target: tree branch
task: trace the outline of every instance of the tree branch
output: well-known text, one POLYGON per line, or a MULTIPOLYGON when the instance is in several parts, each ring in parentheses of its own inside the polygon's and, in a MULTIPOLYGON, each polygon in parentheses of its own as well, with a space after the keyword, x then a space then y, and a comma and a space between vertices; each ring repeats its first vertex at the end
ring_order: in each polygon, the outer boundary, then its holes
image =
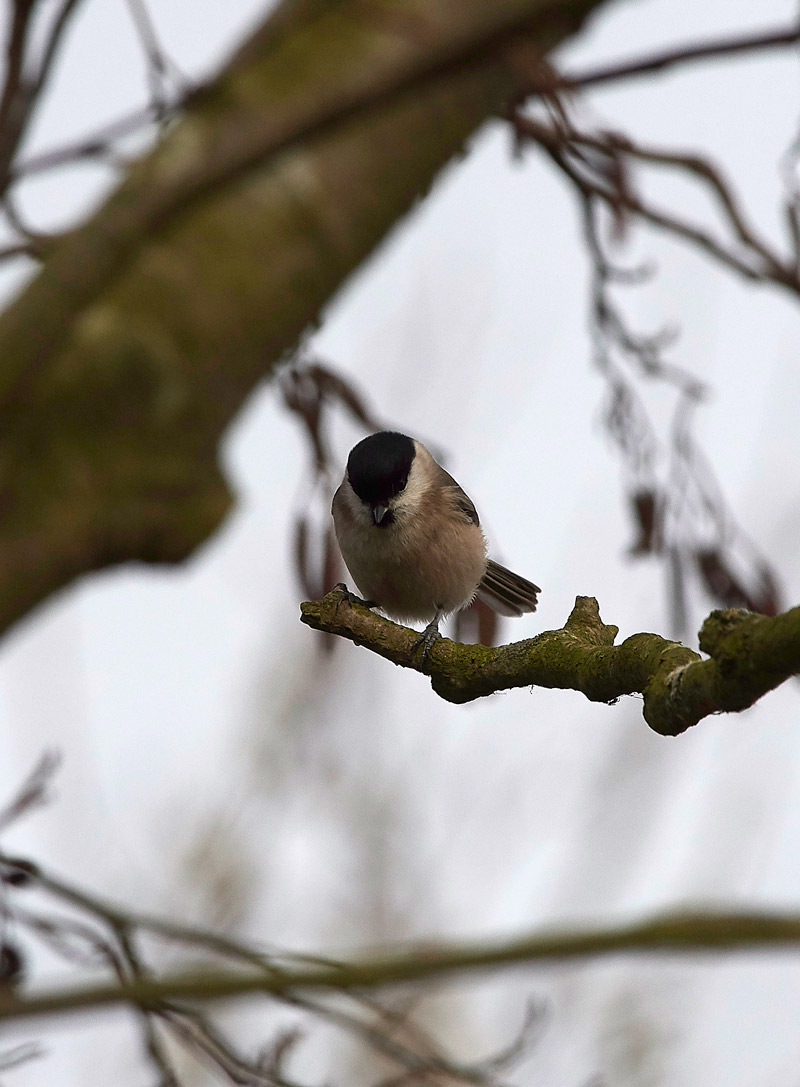
POLYGON ((627 694, 641 693, 644 698, 643 716, 654 732, 676 736, 712 713, 741 711, 800 670, 800 606, 774 618, 734 609, 713 611, 700 632, 700 649, 711 657, 706 660, 685 646, 652 633, 635 634, 617 646, 613 645, 619 628, 602 623, 596 599, 579 596, 564 627, 526 640, 495 648, 457 643, 444 638, 436 642, 423 666, 414 646, 418 633, 380 617, 336 588, 320 601, 302 603, 301 620, 312 628, 345 637, 399 665, 430 675, 434 691, 447 701, 461 704, 504 689, 534 686, 581 691, 590 701, 610 703, 627 694))
POLYGON ((255 994, 277 996, 308 990, 350 991, 501 967, 595 959, 619 954, 652 953, 722 952, 783 949, 800 944, 800 915, 751 912, 700 913, 687 911, 662 915, 632 924, 585 929, 551 930, 497 943, 467 943, 408 949, 356 962, 289 969, 272 975, 214 970, 142 979, 127 985, 104 984, 49 991, 26 997, 13 997, 0 1004, 0 1020, 17 1020, 115 1006, 150 1007, 174 1000, 210 1001, 255 994))

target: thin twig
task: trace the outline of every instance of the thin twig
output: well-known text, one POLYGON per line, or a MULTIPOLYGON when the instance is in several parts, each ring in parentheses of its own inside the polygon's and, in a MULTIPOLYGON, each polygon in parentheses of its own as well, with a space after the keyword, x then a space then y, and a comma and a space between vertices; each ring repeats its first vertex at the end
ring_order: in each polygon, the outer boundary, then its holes
MULTIPOLYGON (((160 1087, 178 1087, 178 1080, 167 1050, 160 1036, 152 1015, 148 1009, 139 1009, 139 1018, 143 1034, 146 1052, 160 1076, 160 1087)), ((145 978, 147 974, 137 950, 133 933, 129 925, 117 924, 114 928, 122 955, 132 978, 138 980, 145 978)))
MULTIPOLYGON (((560 77, 559 85, 565 88, 577 88, 601 84, 701 59, 736 55, 794 44, 800 34, 797 27, 680 47, 633 60, 560 77)), ((158 108, 154 103, 124 115, 78 140, 36 155, 16 166, 11 173, 13 179, 46 171, 84 159, 108 156, 110 142, 141 130, 158 120, 174 117, 184 106, 189 94, 180 94, 170 102, 162 102, 158 108)), ((539 94, 541 88, 531 87, 530 95, 539 94)), ((192 91, 203 91, 199 85, 192 91)))
POLYGON ((23 782, 16 794, 0 811, 0 833, 5 832, 9 826, 23 815, 48 803, 50 796, 49 791, 53 778, 61 763, 61 756, 57 751, 51 750, 43 753, 28 776, 23 782))
POLYGON ((717 59, 794 45, 800 43, 800 24, 787 27, 690 44, 657 51, 632 60, 603 65, 581 72, 562 75, 563 86, 568 89, 602 85, 634 77, 653 74, 669 68, 707 59, 717 59))
POLYGON ((585 133, 575 126, 565 103, 559 111, 550 110, 551 123, 520 115, 513 117, 517 140, 534 139, 573 186, 582 206, 585 239, 592 264, 591 311, 595 363, 608 382, 610 406, 605 418, 607 430, 618 445, 634 481, 629 501, 639 536, 631 553, 662 555, 671 587, 672 633, 686 634, 685 568, 691 567, 715 604, 775 615, 781 608, 779 587, 770 565, 749 540, 727 506, 708 463, 689 434, 687 421, 705 389, 690 371, 666 361, 663 355, 675 339, 667 330, 648 336, 632 332, 612 295, 611 284, 636 282, 628 270, 623 274, 610 263, 600 239, 599 210, 607 207, 619 234, 633 218, 644 221, 691 241, 745 277, 778 284, 800 298, 799 268, 773 251, 749 226, 739 201, 718 168, 700 156, 644 146, 614 132, 585 133), (685 171, 709 188, 732 235, 732 242, 720 242, 703 227, 654 207, 636 192, 629 175, 629 158, 685 171), (615 355, 647 376, 669 382, 678 392, 669 446, 670 466, 665 483, 656 483, 658 441, 630 381, 613 359, 615 355), (715 535, 709 539, 709 523, 715 535))
POLYGON ((8 156, 7 145, 13 143, 18 124, 18 116, 24 105, 23 75, 26 45, 31 19, 35 5, 35 0, 20 0, 14 4, 6 52, 6 75, 0 100, 0 160, 8 156))
POLYGON ((682 170, 693 175, 707 184, 739 241, 762 257, 772 276, 784 272, 783 264, 745 220, 744 213, 719 168, 709 160, 695 153, 670 150, 644 145, 618 133, 603 130, 596 135, 584 133, 570 132, 570 139, 586 146, 591 146, 601 151, 613 150, 618 153, 628 155, 640 161, 682 170))
POLYGON ((165 939, 202 948, 212 953, 246 962, 261 969, 268 969, 277 973, 281 968, 271 962, 267 955, 220 934, 201 928, 134 911, 124 910, 98 895, 60 879, 38 867, 0 852, 0 876, 7 879, 15 873, 27 874, 29 881, 66 903, 92 915, 107 924, 115 931, 126 927, 140 930, 165 939))
MULTIPOLYGON (((32 156, 12 168, 11 179, 15 181, 85 160, 107 158, 113 154, 111 147, 112 143, 156 123, 159 119, 156 108, 151 104, 131 112, 106 125, 100 127, 81 139, 32 156)), ((182 98, 165 107, 169 118, 175 116, 184 105, 182 98)))
POLYGON ((41 58, 35 71, 29 74, 25 72, 26 61, 25 52, 29 27, 29 17, 35 4, 34 0, 20 0, 14 6, 15 15, 8 50, 8 69, 5 87, 0 104, 0 195, 6 191, 12 180, 12 163, 51 75, 56 58, 63 43, 69 22, 81 0, 63 0, 51 25, 41 58))
POLYGON ((33 1060, 42 1058, 46 1051, 37 1043, 22 1043, 0 1052, 0 1073, 11 1071, 33 1060))
POLYGON ((716 167, 698 157, 648 148, 638 148, 632 142, 616 134, 592 135, 572 131, 561 133, 553 126, 531 117, 516 114, 513 122, 517 138, 530 138, 544 149, 584 196, 591 193, 614 210, 623 210, 656 227, 692 243, 722 264, 750 281, 770 281, 796 295, 800 295, 800 278, 795 268, 769 249, 748 227, 735 199, 716 167), (587 170, 570 163, 570 150, 582 146, 609 153, 626 153, 644 160, 683 167, 706 181, 716 196, 744 249, 742 255, 732 246, 715 238, 706 228, 646 202, 628 188, 611 188, 605 178, 593 177, 587 170))
POLYGON ((126 0, 146 61, 151 94, 151 104, 159 123, 163 124, 173 112, 169 99, 168 85, 171 76, 178 85, 181 95, 187 91, 188 82, 160 45, 153 21, 144 0, 126 0))
POLYGON ((297 1081, 287 1079, 279 1067, 261 1068, 258 1064, 240 1057, 218 1029, 205 1017, 196 1012, 164 1005, 159 1013, 174 1035, 188 1048, 195 1052, 208 1065, 222 1072, 231 1083, 245 1085, 249 1087, 302 1087, 297 1081))

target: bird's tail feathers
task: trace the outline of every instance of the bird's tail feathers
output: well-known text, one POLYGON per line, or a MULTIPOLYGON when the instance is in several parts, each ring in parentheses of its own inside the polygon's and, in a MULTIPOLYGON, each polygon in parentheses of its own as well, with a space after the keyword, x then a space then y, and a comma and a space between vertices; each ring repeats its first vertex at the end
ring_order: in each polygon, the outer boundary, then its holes
POLYGON ((477 596, 496 612, 502 616, 516 617, 536 610, 538 601, 537 594, 541 591, 538 586, 490 559, 487 562, 487 568, 477 590, 477 596))

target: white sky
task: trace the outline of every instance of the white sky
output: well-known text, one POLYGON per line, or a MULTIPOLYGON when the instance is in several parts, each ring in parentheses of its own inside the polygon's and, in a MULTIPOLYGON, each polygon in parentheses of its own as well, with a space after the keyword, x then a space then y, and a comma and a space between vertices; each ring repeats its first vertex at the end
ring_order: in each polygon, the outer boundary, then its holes
MULTIPOLYGON (((267 385, 254 396, 224 443, 223 459, 241 501, 227 524, 184 570, 114 570, 67 591, 12 633, 0 651, 0 789, 7 795, 46 746, 64 752, 56 802, 15 830, 6 843, 130 904, 212 921, 217 876, 227 886, 246 933, 292 948, 346 947, 409 936, 476 936, 521 931, 542 922, 613 918, 685 902, 793 906, 800 902, 800 687, 787 685, 744 715, 709 720, 677 740, 647 731, 635 699, 608 709, 569 692, 517 691, 461 709, 440 702, 421 679, 347 644, 325 661, 298 617, 299 590, 290 576, 289 526, 305 477, 301 437, 267 385)), ((591 368, 587 332, 587 272, 572 195, 538 156, 512 163, 505 131, 494 125, 338 296, 313 344, 361 386, 382 418, 451 452, 449 467, 473 497, 503 560, 544 587, 540 612, 505 628, 509 640, 562 625, 577 593, 598 596, 603 618, 630 633, 667 628, 662 573, 654 563, 625 561, 631 534, 622 499, 620 466, 598 423, 603 385, 591 368)), ((440 1013, 457 1044, 471 1037, 482 1050, 507 1039, 529 990, 550 1000, 551 1023, 516 1082, 643 1084, 783 1085, 797 1080, 800 959, 786 955, 726 962, 633 961, 536 973, 493 984, 484 999, 440 1013)), ((772 290, 747 288, 683 247, 643 234, 634 251, 659 261, 656 280, 627 298, 633 324, 679 323, 683 332, 673 357, 713 387, 713 399, 698 412, 697 433, 742 524, 781 570, 789 602, 800 596, 799 306, 772 290)), ((778 236, 777 163, 797 125, 797 62, 785 54, 700 67, 592 95, 592 108, 610 124, 657 143, 709 148, 737 179, 754 221, 778 236)), ((87 0, 30 151, 57 145, 142 102, 147 89, 124 3, 87 0)), ((791 21, 793 3, 653 1, 613 5, 563 57, 569 69, 696 37, 791 21)), ((103 1044, 99 1029, 58 1028, 45 1060, 7 1077, 9 1084, 146 1084, 150 1072, 134 1060, 135 1030, 120 1022, 103 1044)), ((150 0, 163 45, 185 71, 196 76, 214 64, 256 18, 261 3, 181 4, 150 0)), ((103 178, 93 167, 30 184, 23 208, 36 225, 56 228, 98 197, 103 178)), ((691 191, 665 183, 656 191, 691 214, 704 208, 691 191)), ((667 400, 657 388, 648 393, 655 417, 666 418, 667 400)), ((357 433, 342 426, 337 435, 342 462, 357 433)))

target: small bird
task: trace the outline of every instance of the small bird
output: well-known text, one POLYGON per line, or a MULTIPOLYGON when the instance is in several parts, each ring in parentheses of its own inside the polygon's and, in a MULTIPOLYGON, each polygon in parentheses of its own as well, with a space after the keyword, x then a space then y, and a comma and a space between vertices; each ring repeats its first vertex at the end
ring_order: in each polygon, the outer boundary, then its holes
POLYGON ((423 645, 423 662, 439 633, 439 621, 445 616, 468 606, 477 596, 502 616, 517 616, 536 610, 539 587, 488 558, 486 543, 475 506, 456 481, 437 462, 422 443, 398 432, 380 431, 360 441, 349 453, 344 479, 333 497, 332 513, 338 544, 347 567, 368 605, 377 607, 397 620, 421 620, 429 622, 417 643, 423 645))

